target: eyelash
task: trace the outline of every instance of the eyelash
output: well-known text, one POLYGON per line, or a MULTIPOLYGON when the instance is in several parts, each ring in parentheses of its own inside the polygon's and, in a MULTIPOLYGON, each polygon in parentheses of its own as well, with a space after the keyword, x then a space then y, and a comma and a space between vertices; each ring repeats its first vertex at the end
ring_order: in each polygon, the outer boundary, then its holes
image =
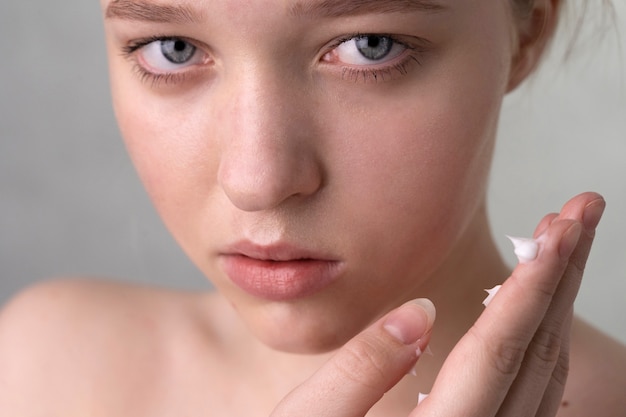
MULTIPOLYGON (((402 59, 392 64, 384 63, 381 67, 371 68, 375 66, 365 67, 357 67, 344 64, 341 69, 341 73, 342 79, 352 80, 356 83, 357 81, 368 82, 389 81, 384 77, 387 75, 392 78, 394 72, 402 76, 407 75, 409 71, 409 64, 416 63, 420 66, 422 65, 421 60, 422 56, 428 49, 423 46, 416 46, 398 39, 398 37, 390 34, 372 33, 353 33, 339 39, 330 46, 328 50, 333 50, 344 43, 361 37, 372 36, 384 37, 388 38, 395 44, 400 45, 407 49, 401 54, 402 59)), ((421 39, 421 43, 427 43, 425 39, 421 39)))
MULTIPOLYGON (((340 38, 328 47, 329 52, 338 47, 342 44, 360 37, 370 36, 387 37, 395 44, 400 45, 406 49, 401 55, 401 59, 391 64, 386 63, 377 68, 374 64, 369 67, 350 66, 344 63, 341 68, 341 77, 345 80, 368 82, 386 81, 393 78, 394 73, 404 76, 408 74, 410 63, 416 63, 421 66, 421 57, 426 52, 426 48, 422 46, 415 46, 400 40, 395 35, 366 33, 355 33, 340 38)), ((182 40, 195 46, 199 50, 203 50, 192 41, 180 36, 152 36, 152 37, 135 40, 122 48, 122 55, 133 63, 133 70, 142 82, 151 84, 154 89, 164 85, 175 85, 185 82, 191 73, 188 69, 178 72, 155 73, 150 71, 140 64, 136 56, 137 51, 154 42, 173 40, 182 40)))

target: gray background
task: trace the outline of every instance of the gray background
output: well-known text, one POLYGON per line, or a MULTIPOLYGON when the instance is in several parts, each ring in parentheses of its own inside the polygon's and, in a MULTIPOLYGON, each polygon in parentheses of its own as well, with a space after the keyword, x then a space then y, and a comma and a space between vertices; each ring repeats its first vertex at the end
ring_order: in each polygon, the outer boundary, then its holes
MULTIPOLYGON (((29 284, 45 278, 70 275, 114 277, 184 288, 209 288, 206 280, 186 259, 161 225, 138 181, 122 146, 110 106, 99 4, 94 0, 66 0, 61 3, 39 0, 1 0, 0 13, 0 304, 29 284)), ((579 191, 594 190, 604 194, 608 203, 577 304, 577 313, 626 342, 626 150, 626 37, 626 5, 624 0, 616 0, 617 22, 609 30, 593 10, 600 2, 592 0, 587 33, 582 35, 572 56, 564 63, 562 49, 554 51, 538 75, 506 101, 492 179, 490 203, 495 236, 511 263, 515 261, 505 234, 528 236, 545 212, 558 210, 562 203, 579 191)))

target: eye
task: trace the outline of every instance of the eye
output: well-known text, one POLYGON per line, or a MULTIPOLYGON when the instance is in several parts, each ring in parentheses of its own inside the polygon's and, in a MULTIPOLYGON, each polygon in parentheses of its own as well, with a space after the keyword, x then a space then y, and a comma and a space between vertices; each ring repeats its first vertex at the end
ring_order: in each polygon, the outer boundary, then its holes
POLYGON ((144 45, 138 49, 139 61, 148 71, 156 73, 166 73, 182 69, 195 64, 203 63, 206 59, 206 55, 195 46, 189 42, 179 38, 165 38, 152 41, 144 45))
POLYGON ((390 61, 402 54, 408 47, 396 41, 389 36, 379 35, 359 35, 341 42, 334 50, 330 52, 331 56, 326 58, 334 59, 349 65, 365 65, 378 64, 390 61))

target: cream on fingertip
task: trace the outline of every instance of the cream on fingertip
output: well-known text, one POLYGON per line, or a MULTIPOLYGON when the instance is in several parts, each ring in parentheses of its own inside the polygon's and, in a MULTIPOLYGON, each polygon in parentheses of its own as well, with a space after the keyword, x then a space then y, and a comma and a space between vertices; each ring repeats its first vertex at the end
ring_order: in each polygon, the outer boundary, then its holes
MULTIPOLYGON (((422 355, 420 354, 426 354, 429 356, 434 356, 433 352, 430 346, 430 345, 427 344, 425 348, 422 350, 418 345, 418 357, 422 355)), ((421 338, 418 342, 419 343, 421 342, 421 338)))
POLYGON ((434 356, 434 354, 430 346, 431 345, 427 345, 423 353, 429 356, 434 356))
MULTIPOLYGON (((417 376, 417 372, 415 366, 413 366, 407 373, 407 375, 415 376, 415 377, 417 376)), ((417 359, 419 359, 424 352, 423 352, 419 346, 418 346, 415 351, 417 359)))
POLYGON ((486 308, 498 292, 500 289, 502 285, 496 285, 496 286, 490 289, 485 289, 484 291, 488 293, 488 295, 484 300, 482 303, 486 308))
POLYGON ((425 394, 420 392, 418 394, 418 405, 424 400, 428 397, 429 394, 425 394))
POLYGON ((539 245, 537 239, 527 238, 512 237, 507 235, 508 238, 510 239, 514 246, 514 252, 518 259, 519 263, 526 263, 536 259, 539 249, 539 245))

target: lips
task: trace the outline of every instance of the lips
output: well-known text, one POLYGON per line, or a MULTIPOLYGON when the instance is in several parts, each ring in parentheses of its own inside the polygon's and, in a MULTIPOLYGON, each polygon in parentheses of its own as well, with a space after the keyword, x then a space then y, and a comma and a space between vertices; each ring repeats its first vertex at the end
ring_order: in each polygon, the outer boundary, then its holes
POLYGON ((247 242, 240 242, 224 251, 219 257, 222 268, 234 284, 251 295, 260 298, 273 301, 284 301, 311 296, 327 287, 338 279, 342 270, 342 262, 322 254, 312 252, 289 245, 260 246, 247 242))

